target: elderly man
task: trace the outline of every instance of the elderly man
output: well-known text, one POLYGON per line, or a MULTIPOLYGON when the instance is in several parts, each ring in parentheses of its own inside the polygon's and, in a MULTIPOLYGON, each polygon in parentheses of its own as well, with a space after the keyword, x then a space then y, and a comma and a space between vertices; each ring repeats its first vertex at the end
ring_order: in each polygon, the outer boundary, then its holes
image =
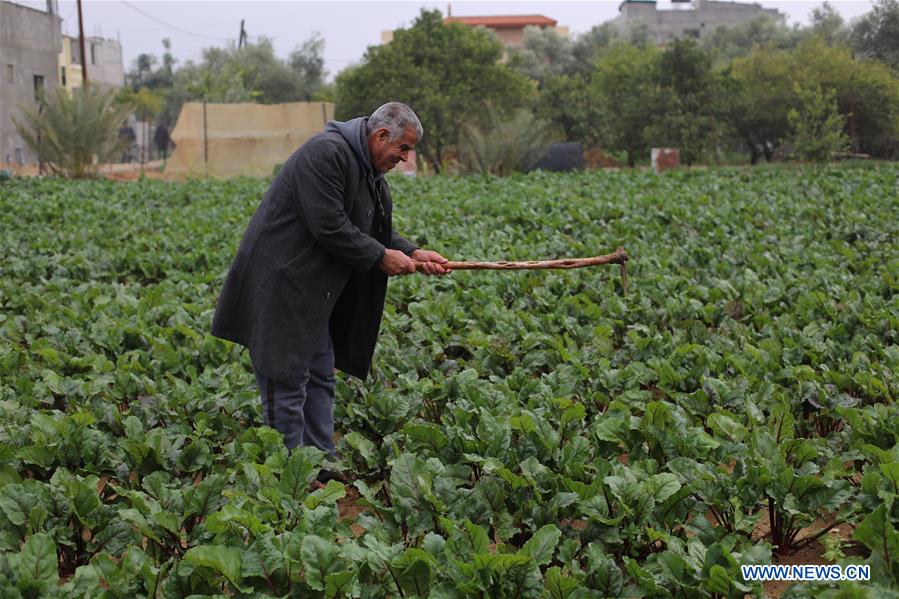
POLYGON ((334 367, 364 379, 369 369, 381 321, 388 277, 421 271, 426 274, 447 274, 446 259, 436 252, 420 249, 393 231, 391 194, 384 175, 407 156, 424 134, 419 119, 408 106, 393 101, 378 108, 370 117, 328 123, 325 132, 306 141, 282 166, 250 222, 229 271, 215 311, 211 334, 248 347, 261 395, 265 422, 282 433, 288 448, 311 444, 333 456, 334 367))

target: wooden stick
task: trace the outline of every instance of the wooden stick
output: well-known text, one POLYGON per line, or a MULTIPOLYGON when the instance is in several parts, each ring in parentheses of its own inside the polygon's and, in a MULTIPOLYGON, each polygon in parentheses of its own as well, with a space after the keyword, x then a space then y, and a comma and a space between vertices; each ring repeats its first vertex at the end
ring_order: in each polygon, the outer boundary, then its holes
MULTIPOLYGON (((623 247, 619 247, 614 253, 586 258, 575 258, 537 261, 497 261, 493 262, 471 261, 450 261, 442 266, 454 270, 520 270, 543 269, 568 269, 607 264, 619 264, 621 273, 624 294, 627 295, 627 268, 628 255, 623 247)), ((420 268, 423 263, 416 260, 416 267, 420 268)))

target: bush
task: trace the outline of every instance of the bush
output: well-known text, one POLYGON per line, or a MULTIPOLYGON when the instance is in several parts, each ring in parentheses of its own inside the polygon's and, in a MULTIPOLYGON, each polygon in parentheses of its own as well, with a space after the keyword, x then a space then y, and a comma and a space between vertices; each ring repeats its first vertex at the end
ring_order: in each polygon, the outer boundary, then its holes
POLYGON ((820 85, 808 87, 797 85, 795 89, 800 109, 791 109, 788 113, 788 121, 793 134, 794 147, 801 158, 817 162, 825 162, 831 159, 834 154, 847 151, 849 147, 849 141, 844 131, 846 117, 839 113, 835 92, 823 89, 820 85))
POLYGON ((51 95, 42 97, 39 108, 25 108, 23 122, 13 119, 17 130, 27 144, 50 169, 55 174, 75 178, 79 178, 95 175, 98 163, 107 162, 121 150, 122 144, 118 137, 118 130, 129 110, 127 105, 116 102, 114 95, 87 84, 73 91, 71 95, 60 87, 51 95))
POLYGON ((491 174, 505 176, 515 171, 525 171, 538 162, 545 154, 549 144, 554 141, 548 123, 537 118, 527 109, 519 109, 506 118, 493 109, 489 111, 484 125, 480 127, 473 124, 464 125, 461 139, 460 152, 463 169, 466 173, 491 174))

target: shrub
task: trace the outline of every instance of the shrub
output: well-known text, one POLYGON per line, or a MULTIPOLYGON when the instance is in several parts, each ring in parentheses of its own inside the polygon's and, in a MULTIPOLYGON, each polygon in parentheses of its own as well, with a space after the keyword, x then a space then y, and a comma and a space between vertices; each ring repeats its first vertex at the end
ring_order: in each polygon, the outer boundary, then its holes
POLYGON ((118 130, 129 110, 128 106, 117 102, 111 92, 105 92, 93 86, 87 85, 73 91, 71 95, 61 88, 43 97, 39 108, 25 108, 23 121, 14 120, 15 127, 26 143, 50 169, 55 174, 76 178, 95 175, 98 164, 109 160, 121 150, 121 142, 118 137, 118 130))
POLYGON ((463 170, 468 173, 490 174, 505 176, 515 171, 523 171, 532 167, 546 152, 548 145, 554 140, 549 124, 537 118, 528 109, 519 109, 507 117, 491 109, 488 114, 484 125, 480 127, 470 123, 463 126, 460 148, 463 170))
POLYGON ((835 92, 823 89, 820 85, 809 87, 797 85, 795 89, 800 109, 791 109, 788 113, 788 121, 793 134, 794 147, 801 158, 817 162, 825 162, 831 159, 834 154, 848 150, 849 142, 844 130, 847 118, 839 113, 835 92))

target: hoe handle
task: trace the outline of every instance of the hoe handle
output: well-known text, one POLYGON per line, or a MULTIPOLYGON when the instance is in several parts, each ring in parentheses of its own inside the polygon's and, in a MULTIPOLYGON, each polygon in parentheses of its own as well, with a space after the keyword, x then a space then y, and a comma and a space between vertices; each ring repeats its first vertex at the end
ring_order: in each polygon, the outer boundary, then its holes
POLYGON ((624 293, 627 294, 627 272, 626 267, 629 256, 623 247, 619 247, 616 251, 610 254, 585 258, 576 258, 536 261, 497 261, 493 262, 473 261, 450 261, 442 266, 454 270, 520 270, 553 269, 567 269, 606 264, 619 264, 621 272, 624 293))

